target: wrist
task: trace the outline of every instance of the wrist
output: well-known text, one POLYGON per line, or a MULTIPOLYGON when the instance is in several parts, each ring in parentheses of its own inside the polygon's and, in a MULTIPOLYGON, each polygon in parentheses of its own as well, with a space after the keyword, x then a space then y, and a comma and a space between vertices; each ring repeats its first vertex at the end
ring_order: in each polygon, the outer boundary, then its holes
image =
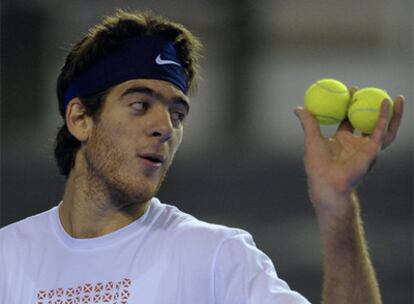
POLYGON ((349 183, 343 182, 339 182, 338 178, 334 184, 331 179, 318 180, 315 183, 315 179, 308 179, 309 184, 309 195, 316 214, 323 241, 335 241, 334 239, 340 235, 347 235, 346 231, 357 224, 359 220, 359 205, 356 190, 349 185, 349 183))
POLYGON ((359 204, 356 192, 355 190, 346 194, 336 195, 329 196, 326 200, 321 201, 313 202, 314 209, 317 217, 321 232, 328 231, 336 230, 338 226, 344 226, 353 225, 359 216, 359 204))

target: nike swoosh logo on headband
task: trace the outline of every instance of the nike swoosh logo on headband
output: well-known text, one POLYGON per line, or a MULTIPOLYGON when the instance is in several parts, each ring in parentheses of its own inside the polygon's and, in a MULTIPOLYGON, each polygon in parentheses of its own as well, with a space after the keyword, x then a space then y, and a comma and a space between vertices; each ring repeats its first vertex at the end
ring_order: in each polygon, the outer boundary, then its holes
POLYGON ((174 61, 170 60, 165 60, 161 59, 161 54, 160 54, 156 57, 155 61, 158 65, 173 64, 179 66, 180 66, 182 65, 174 61))

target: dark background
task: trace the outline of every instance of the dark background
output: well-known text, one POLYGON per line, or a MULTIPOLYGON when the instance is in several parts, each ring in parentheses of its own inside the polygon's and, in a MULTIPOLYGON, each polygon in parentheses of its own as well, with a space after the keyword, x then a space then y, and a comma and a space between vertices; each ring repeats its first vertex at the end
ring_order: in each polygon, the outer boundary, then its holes
MULTIPOLYGON (((308 85, 321 78, 334 77, 350 85, 383 87, 392 95, 404 94, 407 100, 404 121, 398 138, 394 145, 382 153, 375 167, 359 189, 363 217, 370 250, 381 287, 385 303, 412 303, 413 273, 413 209, 413 143, 412 139, 413 61, 413 5, 411 0, 384 1, 296 1, 55 1, 1 1, 1 168, 0 227, 55 206, 61 198, 65 180, 58 175, 53 159, 52 150, 55 133, 61 122, 57 113, 55 83, 58 72, 70 45, 80 39, 90 26, 117 8, 149 9, 184 24, 201 38, 205 47, 198 93, 194 96, 191 114, 186 126, 184 143, 159 195, 160 199, 204 220, 243 228, 252 233, 258 246, 272 258, 280 276, 314 303, 318 303, 322 278, 318 228, 307 194, 302 162, 303 137, 300 125, 292 113, 294 107, 303 103, 303 95, 308 85)), ((335 127, 323 127, 323 133, 330 136, 335 127)))

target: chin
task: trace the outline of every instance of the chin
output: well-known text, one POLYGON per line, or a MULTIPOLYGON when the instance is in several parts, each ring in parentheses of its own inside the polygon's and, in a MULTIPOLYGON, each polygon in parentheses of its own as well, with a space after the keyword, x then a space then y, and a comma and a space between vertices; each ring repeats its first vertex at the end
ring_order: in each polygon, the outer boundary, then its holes
POLYGON ((133 188, 135 189, 130 189, 130 191, 118 192, 116 196, 116 201, 122 202, 120 203, 123 204, 127 204, 125 205, 134 204, 139 204, 144 203, 149 200, 155 195, 154 191, 152 191, 149 189, 139 189, 133 188))
POLYGON ((145 181, 140 180, 138 181, 133 181, 129 182, 117 183, 119 185, 112 185, 110 193, 112 200, 123 206, 126 206, 134 204, 141 204, 146 202, 152 198, 157 194, 162 182, 162 180, 155 183, 147 180, 145 181))

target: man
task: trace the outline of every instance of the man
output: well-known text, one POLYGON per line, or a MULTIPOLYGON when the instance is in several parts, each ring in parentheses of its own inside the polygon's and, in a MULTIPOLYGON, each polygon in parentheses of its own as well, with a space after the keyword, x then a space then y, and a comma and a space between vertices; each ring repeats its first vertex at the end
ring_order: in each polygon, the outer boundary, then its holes
MULTIPOLYGON (((270 259, 256 247, 250 235, 246 231, 202 222, 170 205, 162 204, 155 196, 182 140, 183 124, 190 107, 189 92, 194 86, 200 42, 182 26, 152 15, 119 11, 93 28, 88 35, 72 48, 61 71, 57 88, 59 107, 64 123, 57 136, 55 154, 60 171, 67 179, 62 202, 50 210, 3 228, 0 233, 0 302, 9 304, 26 303, 272 303, 309 303, 303 296, 292 290, 278 277, 270 259)), ((379 151, 394 140, 401 120, 403 99, 400 95, 395 101, 395 114, 388 127, 386 121, 388 102, 383 103, 380 120, 372 136, 354 136, 349 122, 343 122, 332 139, 323 139, 316 119, 303 108, 295 109, 305 132, 305 167, 308 178, 310 195, 320 227, 324 257, 323 303, 381 303, 380 295, 365 243, 355 187, 373 163, 379 151)))

